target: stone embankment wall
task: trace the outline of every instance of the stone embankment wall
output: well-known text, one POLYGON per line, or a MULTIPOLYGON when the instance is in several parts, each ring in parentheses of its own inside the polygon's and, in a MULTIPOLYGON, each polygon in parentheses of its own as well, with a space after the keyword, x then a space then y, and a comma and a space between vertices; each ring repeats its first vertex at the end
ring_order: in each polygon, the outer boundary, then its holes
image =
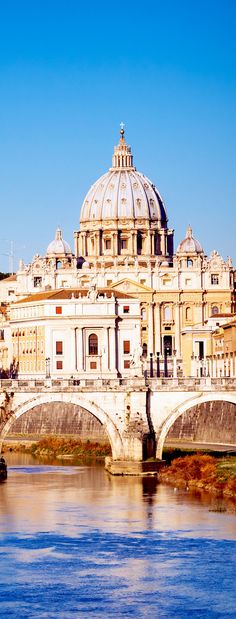
POLYGON ((210 401, 195 406, 181 415, 174 423, 169 432, 166 440, 183 439, 189 441, 212 443, 236 444, 236 405, 232 403, 221 401, 210 401))
POLYGON ((17 419, 12 426, 9 437, 16 434, 21 434, 38 436, 53 435, 72 435, 80 438, 84 440, 92 440, 102 442, 108 442, 108 438, 103 426, 98 419, 80 406, 68 403, 64 404, 60 402, 55 402, 37 406, 17 419))

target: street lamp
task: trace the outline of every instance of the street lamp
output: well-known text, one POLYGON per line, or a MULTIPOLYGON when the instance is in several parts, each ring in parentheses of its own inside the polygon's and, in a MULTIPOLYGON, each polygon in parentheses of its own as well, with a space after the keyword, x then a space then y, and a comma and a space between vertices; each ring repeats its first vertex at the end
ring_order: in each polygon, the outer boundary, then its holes
POLYGON ((46 365, 46 378, 50 378, 50 357, 48 357, 45 359, 46 365))

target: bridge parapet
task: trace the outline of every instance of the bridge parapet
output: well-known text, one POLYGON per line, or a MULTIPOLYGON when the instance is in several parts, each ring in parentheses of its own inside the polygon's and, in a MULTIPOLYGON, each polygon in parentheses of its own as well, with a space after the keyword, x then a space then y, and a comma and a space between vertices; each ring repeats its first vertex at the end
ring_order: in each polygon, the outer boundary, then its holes
POLYGON ((7 391, 21 392, 50 391, 68 392, 107 391, 145 391, 149 389, 154 392, 165 391, 169 392, 182 391, 232 391, 236 390, 236 378, 228 377, 215 378, 207 377, 196 378, 192 377, 188 378, 154 378, 134 377, 127 379, 80 379, 82 380, 64 378, 58 379, 4 379, 0 381, 0 393, 7 391))

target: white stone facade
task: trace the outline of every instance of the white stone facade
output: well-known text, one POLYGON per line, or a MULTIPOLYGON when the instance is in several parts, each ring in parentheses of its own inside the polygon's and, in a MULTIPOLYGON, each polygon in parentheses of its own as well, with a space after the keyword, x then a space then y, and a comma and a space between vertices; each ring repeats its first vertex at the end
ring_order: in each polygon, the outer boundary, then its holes
POLYGON ((74 254, 58 227, 54 240, 49 244, 45 256, 36 255, 28 266, 21 261, 16 275, 0 282, 0 301, 8 310, 8 321, 4 328, 6 341, 8 338, 8 365, 15 362, 21 375, 45 374, 50 364, 50 373, 56 376, 61 374, 106 377, 137 374, 150 365, 150 353, 155 365, 159 357, 161 372, 166 371, 165 360, 166 355, 171 374, 188 376, 206 371, 208 359, 212 353, 212 333, 217 326, 231 317, 235 311, 234 269, 230 259, 223 260, 215 250, 207 257, 189 225, 185 237, 174 253, 173 230, 169 228, 165 205, 155 185, 134 167, 131 150, 125 141, 123 128, 119 143, 114 152, 111 169, 91 186, 82 206, 79 231, 74 232, 74 254), (89 336, 95 334, 98 338, 96 355, 89 354, 89 336), (55 353, 56 342, 62 342, 63 353, 55 353), (54 314, 57 306, 62 308, 61 314, 54 314))

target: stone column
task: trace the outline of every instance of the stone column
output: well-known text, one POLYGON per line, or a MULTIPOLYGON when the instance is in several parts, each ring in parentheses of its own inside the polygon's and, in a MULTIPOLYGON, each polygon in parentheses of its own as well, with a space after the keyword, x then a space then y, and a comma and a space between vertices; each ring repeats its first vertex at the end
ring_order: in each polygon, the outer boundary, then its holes
POLYGON ((146 250, 147 250, 146 253, 147 255, 151 255, 151 233, 149 229, 147 232, 147 239, 146 243, 147 241, 146 250))
POLYGON ((135 256, 137 255, 137 230, 134 230, 132 233, 132 255, 135 256))
POLYGON ((234 362, 233 353, 230 353, 230 376, 233 377, 234 377, 234 362))
POLYGON ((232 361, 233 370, 233 374, 232 374, 235 379, 236 373, 236 353, 232 353, 233 356, 232 361))
POLYGON ((95 256, 99 256, 99 233, 100 232, 96 231, 95 235, 94 250, 95 256))
POLYGON ((208 359, 209 365, 209 375, 212 379, 213 373, 213 360, 211 356, 210 355, 208 359))
POLYGON ((161 329, 160 320, 160 303, 156 303, 154 307, 154 322, 155 342, 155 353, 159 352, 160 354, 161 350, 161 340, 160 327, 161 329))
POLYGON ((149 313, 148 320, 148 354, 153 353, 153 305, 154 305, 152 301, 149 305, 148 309, 149 313))
POLYGON ((173 377, 176 378, 177 378, 177 364, 176 351, 174 351, 173 358, 173 377))
POLYGON ((86 232, 81 232, 81 253, 83 257, 86 255, 86 244, 85 242, 86 232))
POLYGON ((220 362, 221 361, 220 365, 221 369, 221 376, 224 377, 225 375, 225 371, 224 358, 224 354, 223 356, 222 354, 221 358, 220 362))
POLYGON ((177 302, 175 306, 175 345, 177 357, 178 359, 181 355, 181 346, 180 327, 180 302, 177 302))
POLYGON ((114 232, 112 234, 112 255, 115 256, 116 256, 118 252, 117 243, 117 234, 118 233, 114 232))
POLYGON ((109 330, 109 358, 110 370, 114 371, 117 369, 116 356, 116 340, 115 327, 110 327, 109 330))
POLYGON ((165 234, 163 230, 161 233, 161 240, 160 238, 161 244, 160 242, 161 246, 161 254, 165 256, 166 255, 166 251, 165 234))
POLYGON ((226 354, 225 365, 225 376, 228 377, 229 377, 229 362, 228 353, 226 354))
POLYGON ((80 373, 81 372, 84 370, 84 359, 83 340, 83 330, 81 327, 77 327, 77 369, 80 373))
POLYGON ((192 377, 196 377, 196 363, 195 359, 194 354, 192 354, 191 359, 191 375, 192 377))
POLYGON ((102 355, 102 371, 104 372, 108 372, 109 368, 109 328, 104 328, 103 331, 103 336, 102 355))
POLYGON ((155 251, 154 253, 154 233, 155 235, 154 231, 150 231, 150 251, 151 255, 154 255, 155 251))

